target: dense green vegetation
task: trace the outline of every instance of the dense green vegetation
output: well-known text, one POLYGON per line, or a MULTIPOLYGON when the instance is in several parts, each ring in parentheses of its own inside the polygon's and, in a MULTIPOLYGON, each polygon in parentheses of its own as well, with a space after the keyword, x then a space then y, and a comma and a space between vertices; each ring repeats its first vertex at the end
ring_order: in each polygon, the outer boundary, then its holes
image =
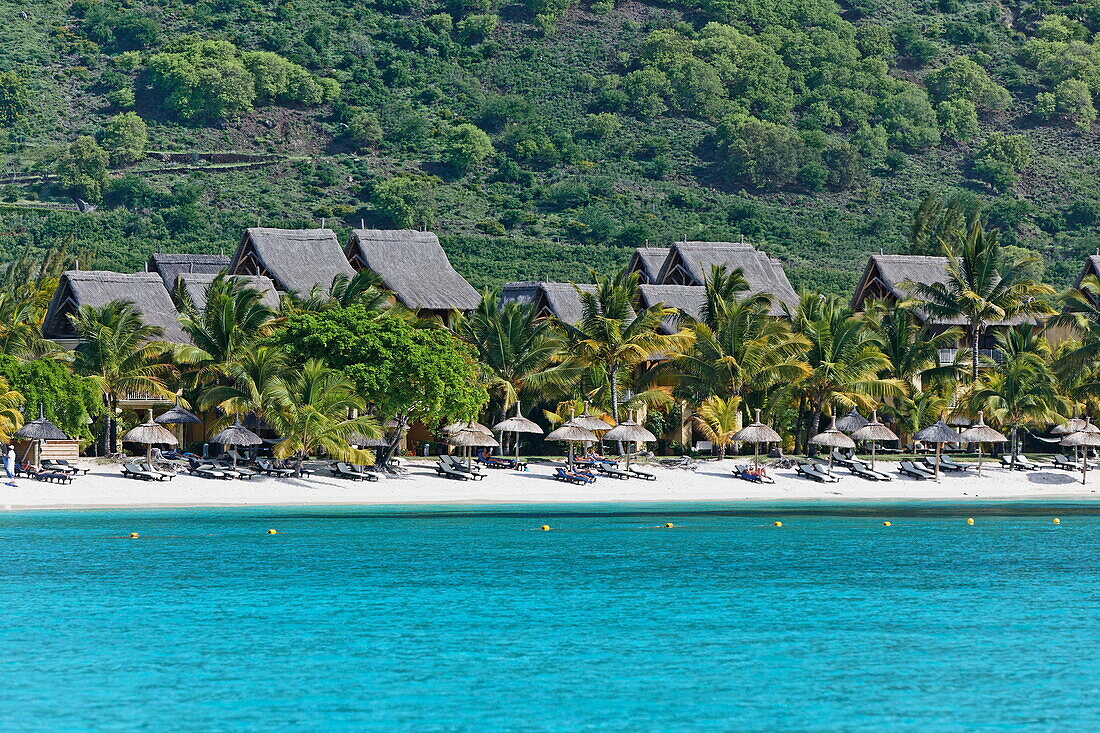
POLYGON ((909 224, 923 192, 967 191, 983 199, 1003 243, 1043 254, 1048 281, 1065 285, 1100 242, 1099 148, 1092 133, 1100 85, 1100 9, 1096 2, 957 0, 816 0, 682 3, 597 0, 376 0, 370 3, 329 0, 228 2, 224 0, 0 0, 0 130, 5 158, 0 256, 58 241, 71 242, 85 266, 136 268, 155 247, 195 252, 231 251, 246 225, 317 226, 322 218, 342 234, 357 224, 435 228, 458 267, 478 286, 520 278, 578 278, 625 263, 632 246, 686 239, 750 240, 786 262, 794 284, 846 293, 868 252, 909 250, 909 224), (67 201, 71 195, 100 205, 91 213, 33 209, 35 203, 67 201), (216 151, 275 158, 212 159, 216 151))

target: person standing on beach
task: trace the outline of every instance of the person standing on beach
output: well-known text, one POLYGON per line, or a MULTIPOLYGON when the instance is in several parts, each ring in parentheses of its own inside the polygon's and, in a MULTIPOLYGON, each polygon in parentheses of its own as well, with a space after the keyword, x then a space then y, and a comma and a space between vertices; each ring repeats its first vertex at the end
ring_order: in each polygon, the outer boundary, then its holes
POLYGON ((13 472, 15 466, 16 454, 13 445, 9 445, 6 454, 3 455, 3 462, 7 480, 6 485, 14 487, 16 485, 13 480, 14 477, 13 472))

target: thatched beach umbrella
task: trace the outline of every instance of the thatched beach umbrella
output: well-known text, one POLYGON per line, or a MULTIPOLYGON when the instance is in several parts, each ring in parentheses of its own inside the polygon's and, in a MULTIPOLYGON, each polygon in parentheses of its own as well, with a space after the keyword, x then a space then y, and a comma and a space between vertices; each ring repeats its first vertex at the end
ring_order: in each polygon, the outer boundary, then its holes
POLYGON ((453 435, 464 430, 470 430, 491 437, 495 437, 493 431, 489 428, 481 424, 471 420, 471 421, 453 423, 444 427, 443 431, 449 435, 453 435))
MULTIPOLYGON (((810 438, 808 443, 834 449, 839 448, 846 448, 855 449, 855 441, 837 429, 835 417, 833 419, 829 429, 810 438)), ((831 449, 829 452, 829 472, 831 472, 833 465, 833 453, 831 449)))
POLYGON ((177 401, 173 407, 155 418, 155 422, 162 425, 171 424, 202 424, 202 419, 188 410, 182 407, 177 401))
POLYGON ((1100 446, 1100 433, 1084 431, 1080 431, 1066 435, 1060 442, 1061 445, 1069 447, 1086 447, 1086 455, 1081 458, 1082 485, 1086 480, 1086 473, 1088 468, 1087 457, 1087 448, 1100 446))
POLYGON ((1054 435, 1067 435, 1078 432, 1100 432, 1100 429, 1093 425, 1088 420, 1077 418, 1071 418, 1063 424, 1054 427, 1050 432, 1054 435))
MULTIPOLYGON (((237 422, 210 438, 210 442, 218 444, 222 446, 245 447, 250 447, 260 445, 264 442, 260 437, 237 422)), ((234 451, 232 458, 234 469, 236 466, 236 452, 234 451)))
POLYGON ((147 421, 135 427, 126 433, 121 439, 125 442, 131 442, 145 444, 147 448, 146 458, 151 465, 152 459, 152 445, 177 445, 178 441, 174 434, 153 420, 150 408, 147 421))
POLYGON ((984 413, 979 410, 978 417, 978 421, 971 427, 963 432, 959 437, 963 442, 970 443, 976 443, 978 446, 978 459, 977 475, 981 477, 982 457, 982 443, 991 443, 1004 442, 1008 440, 1004 435, 992 428, 987 426, 984 422, 984 413))
POLYGON ((959 434, 941 420, 915 433, 913 437, 915 441, 934 443, 936 447, 934 472, 935 480, 939 481, 941 448, 944 443, 957 443, 961 440, 959 434))
POLYGON ((491 433, 487 435, 480 431, 472 428, 459 430, 447 438, 447 444, 456 447, 461 447, 465 449, 468 469, 472 468, 472 460, 469 448, 474 447, 494 447, 499 446, 499 443, 491 433))
POLYGON ((749 425, 736 432, 730 439, 734 442, 741 442, 752 443, 754 447, 754 468, 759 470, 759 446, 763 444, 782 441, 781 436, 770 427, 762 423, 760 419, 761 411, 758 407, 755 411, 755 421, 749 425))
POLYGON ((567 442, 569 445, 569 467, 571 471, 574 466, 574 443, 596 442, 597 436, 591 431, 582 427, 571 420, 565 423, 555 430, 546 436, 546 440, 561 442, 567 442))
POLYGON ((627 452, 625 466, 628 471, 635 443, 656 442, 656 438, 651 432, 633 420, 628 418, 620 423, 605 434, 604 439, 623 442, 627 444, 627 452))
POLYGON ((835 427, 839 430, 845 433, 851 433, 859 429, 864 427, 868 424, 868 420, 859 413, 858 409, 853 407, 852 410, 843 417, 835 421, 835 427))
MULTIPOLYGON (((40 403, 39 417, 35 420, 25 424, 12 434, 13 439, 30 440, 29 453, 31 448, 35 448, 35 456, 34 465, 38 465, 38 460, 40 453, 40 445, 41 441, 68 440, 68 436, 44 417, 43 407, 40 403)), ((26 453, 23 460, 27 459, 26 453)))
POLYGON ((520 440, 519 436, 521 433, 534 434, 543 434, 544 431, 533 421, 525 417, 521 413, 521 409, 520 404, 517 400, 516 407, 516 414, 500 422, 493 426, 493 430, 502 432, 510 432, 514 434, 515 450, 515 455, 517 466, 520 458, 520 440))
POLYGON ((896 441, 900 438, 891 430, 878 420, 877 414, 877 410, 872 411, 872 420, 864 426, 851 434, 852 439, 867 441, 871 443, 871 470, 875 469, 875 463, 877 443, 881 441, 896 441))

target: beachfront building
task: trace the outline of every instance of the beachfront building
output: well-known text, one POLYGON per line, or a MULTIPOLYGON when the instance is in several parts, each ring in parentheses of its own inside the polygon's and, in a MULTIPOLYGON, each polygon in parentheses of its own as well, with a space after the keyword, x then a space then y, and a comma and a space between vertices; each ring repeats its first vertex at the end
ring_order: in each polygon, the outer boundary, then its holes
MULTIPOLYGON (((924 284, 947 283, 946 257, 936 256, 878 254, 870 257, 862 275, 856 286, 851 302, 852 310, 862 312, 870 301, 878 300, 890 305, 908 300, 912 295, 911 284, 924 284)), ((1014 318, 987 324, 979 340, 979 354, 990 359, 994 357, 996 333, 1005 327, 1027 323, 1039 323, 1034 317, 1020 316, 1014 318)), ((913 309, 914 314, 922 323, 929 324, 936 330, 941 331, 951 327, 966 327, 966 321, 961 318, 935 318, 919 307, 913 309)), ((959 349, 969 347, 969 339, 965 337, 953 349, 940 349, 939 360, 940 365, 947 365, 955 362, 959 349)))
POLYGON ((594 284, 578 284, 555 282, 524 281, 508 283, 503 286, 501 296, 501 305, 514 302, 535 306, 536 314, 540 317, 551 317, 565 324, 575 325, 581 321, 583 311, 580 293, 585 292, 593 293, 597 290, 594 284))
POLYGON ((335 277, 341 275, 352 277, 356 272, 345 256, 335 232, 329 229, 304 229, 296 230, 257 227, 246 230, 228 268, 231 274, 269 277, 279 292, 288 292, 306 296, 316 288, 327 294, 335 277))
POLYGON ((465 312, 475 309, 481 301, 480 295, 452 266, 435 233, 410 230, 391 230, 359 229, 352 232, 344 253, 349 264, 357 271, 368 270, 377 275, 381 284, 402 305, 421 314, 438 316, 446 323, 454 311, 465 312))

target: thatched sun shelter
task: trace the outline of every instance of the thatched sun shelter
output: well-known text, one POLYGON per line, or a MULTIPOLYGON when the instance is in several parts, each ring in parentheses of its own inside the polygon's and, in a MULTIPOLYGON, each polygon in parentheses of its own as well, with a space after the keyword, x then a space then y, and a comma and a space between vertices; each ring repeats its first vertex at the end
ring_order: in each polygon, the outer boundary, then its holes
POLYGON ((435 233, 410 230, 388 230, 361 229, 353 231, 344 253, 351 266, 358 270, 368 270, 376 274, 385 288, 393 293, 395 298, 407 308, 444 314, 454 310, 466 312, 477 307, 480 302, 480 295, 452 266, 435 233))

